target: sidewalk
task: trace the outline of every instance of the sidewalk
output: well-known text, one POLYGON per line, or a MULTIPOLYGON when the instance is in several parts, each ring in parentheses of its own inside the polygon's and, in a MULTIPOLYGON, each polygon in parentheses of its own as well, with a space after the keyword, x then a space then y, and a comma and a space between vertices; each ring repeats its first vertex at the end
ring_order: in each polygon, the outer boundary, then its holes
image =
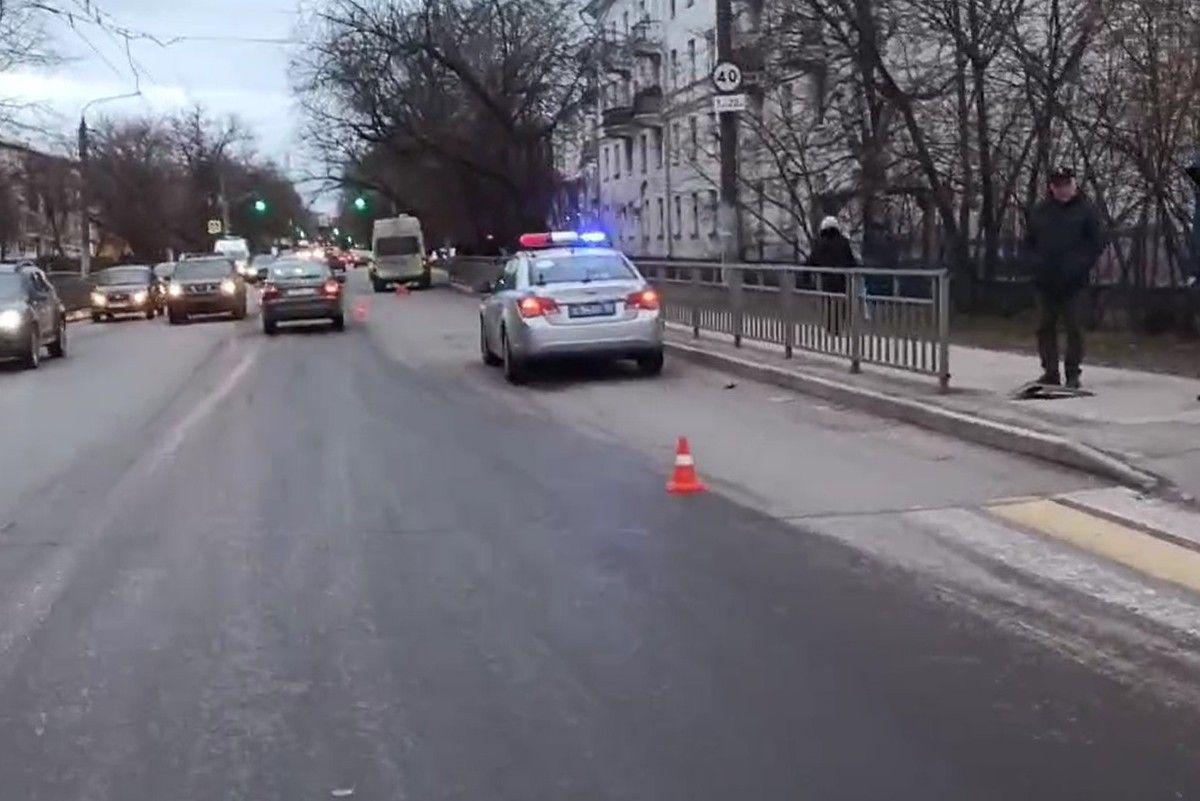
POLYGON ((734 349, 731 338, 706 332, 696 341, 683 326, 669 325, 669 346, 676 353, 884 415, 897 417, 979 442, 1069 464, 1147 489, 1158 479, 1157 489, 1193 500, 1200 497, 1200 381, 1132 370, 1086 366, 1083 375, 1085 386, 1097 394, 1090 398, 1013 401, 1009 392, 1040 373, 1035 357, 967 347, 951 347, 951 392, 939 395, 935 378, 867 365, 856 375, 849 373, 848 362, 799 351, 789 361, 775 345, 748 341, 734 349))

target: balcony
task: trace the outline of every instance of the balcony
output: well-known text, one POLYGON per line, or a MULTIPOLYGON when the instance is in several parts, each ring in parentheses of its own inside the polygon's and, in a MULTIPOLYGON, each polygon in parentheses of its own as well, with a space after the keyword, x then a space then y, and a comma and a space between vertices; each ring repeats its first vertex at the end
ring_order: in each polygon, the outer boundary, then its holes
POLYGON ((632 113, 634 120, 639 124, 644 126, 661 127, 664 97, 662 87, 655 85, 642 88, 634 94, 632 113))
POLYGON ((625 43, 605 36, 598 44, 600 62, 606 71, 628 77, 632 74, 633 64, 632 54, 625 43))
POLYGON ((628 138, 634 135, 638 126, 634 120, 634 107, 630 105, 615 105, 602 111, 602 123, 605 136, 628 138))
POLYGON ((663 44, 663 30, 661 22, 645 18, 631 28, 629 36, 629 46, 634 53, 641 56, 661 57, 663 44))

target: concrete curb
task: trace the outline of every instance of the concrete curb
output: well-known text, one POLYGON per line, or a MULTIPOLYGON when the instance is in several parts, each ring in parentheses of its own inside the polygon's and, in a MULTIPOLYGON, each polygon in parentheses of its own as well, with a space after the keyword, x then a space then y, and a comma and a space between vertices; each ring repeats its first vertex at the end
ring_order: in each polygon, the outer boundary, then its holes
POLYGON ((873 390, 756 362, 667 339, 666 347, 672 354, 747 378, 772 384, 880 416, 900 420, 964 440, 1074 468, 1144 491, 1162 488, 1164 482, 1158 477, 1137 468, 1117 457, 1060 435, 1000 422, 873 390))

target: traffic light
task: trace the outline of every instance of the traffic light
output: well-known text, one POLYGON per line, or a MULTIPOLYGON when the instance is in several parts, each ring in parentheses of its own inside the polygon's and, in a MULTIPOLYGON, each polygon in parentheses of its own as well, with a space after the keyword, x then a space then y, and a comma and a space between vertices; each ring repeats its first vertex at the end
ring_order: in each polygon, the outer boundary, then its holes
POLYGON ((336 227, 335 226, 332 230, 332 233, 335 238, 336 237, 340 236, 340 228, 336 227))
POLYGON ((263 199, 259 198, 254 201, 253 207, 255 212, 261 215, 266 213, 268 209, 268 203, 263 199))
POLYGON ((366 211, 368 204, 366 198, 361 195, 354 198, 353 205, 354 209, 360 213, 366 211))

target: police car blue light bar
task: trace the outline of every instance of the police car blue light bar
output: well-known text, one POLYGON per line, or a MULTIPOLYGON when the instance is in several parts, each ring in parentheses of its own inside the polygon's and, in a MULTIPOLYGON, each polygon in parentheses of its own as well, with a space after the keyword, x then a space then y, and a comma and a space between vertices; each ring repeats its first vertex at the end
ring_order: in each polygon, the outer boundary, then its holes
POLYGON ((528 249, 549 247, 556 245, 569 245, 579 243, 595 245, 605 243, 608 239, 602 231, 588 231, 584 232, 568 231, 557 231, 542 233, 530 233, 522 234, 519 238, 520 246, 528 249))

